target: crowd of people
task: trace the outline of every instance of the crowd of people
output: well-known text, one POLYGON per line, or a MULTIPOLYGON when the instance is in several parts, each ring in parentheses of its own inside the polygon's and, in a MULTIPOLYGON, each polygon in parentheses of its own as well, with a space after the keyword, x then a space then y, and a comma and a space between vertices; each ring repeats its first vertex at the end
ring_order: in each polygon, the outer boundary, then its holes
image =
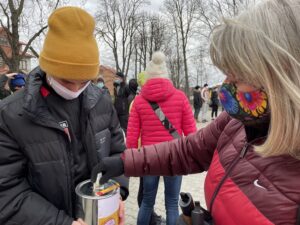
POLYGON ((198 124, 200 122, 204 123, 209 122, 207 118, 209 109, 210 106, 211 110, 211 120, 214 120, 218 115, 218 110, 220 106, 219 96, 218 95, 219 91, 219 87, 216 87, 208 88, 208 84, 204 84, 203 88, 201 89, 199 85, 195 86, 194 90, 193 91, 193 98, 194 114, 194 118, 198 124), (200 111, 201 113, 200 117, 203 119, 199 121, 199 117, 200 111))
POLYGON ((39 59, 39 66, 28 74, 7 72, 0 77, 1 100, 0 105, 0 224, 49 225, 84 225, 82 207, 75 192, 75 187, 81 182, 88 179, 95 183, 98 174, 102 173, 100 184, 114 178, 120 185, 119 225, 125 225, 124 202, 130 193, 129 176, 140 177, 137 219, 137 225, 159 225, 163 220, 154 210, 159 179, 163 179, 165 190, 166 225, 175 225, 179 217, 178 205, 182 176, 207 171, 204 187, 207 209, 203 208, 205 224, 228 225, 275 225, 300 224, 300 180, 296 178, 300 173, 300 43, 300 0, 267 0, 231 19, 226 19, 211 32, 210 54, 213 64, 227 76, 222 85, 213 88, 206 84, 201 87, 197 85, 193 91, 194 114, 187 96, 172 84, 164 53, 160 51, 154 53, 145 70, 127 83, 125 75, 118 70, 115 75, 112 94, 108 89, 103 78, 99 76, 99 49, 94 35, 95 19, 88 13, 79 7, 63 7, 55 10, 48 19, 49 27, 39 59), (198 130, 195 125, 200 122, 207 126, 198 130), (211 107, 211 122, 207 117, 211 107), (218 116, 219 106, 224 110, 218 116))
POLYGON ((22 71, 21 71, 18 73, 14 73, 7 70, 8 71, 4 71, 4 74, 0 75, 0 100, 1 100, 19 90, 25 87, 26 81, 26 74, 22 71))

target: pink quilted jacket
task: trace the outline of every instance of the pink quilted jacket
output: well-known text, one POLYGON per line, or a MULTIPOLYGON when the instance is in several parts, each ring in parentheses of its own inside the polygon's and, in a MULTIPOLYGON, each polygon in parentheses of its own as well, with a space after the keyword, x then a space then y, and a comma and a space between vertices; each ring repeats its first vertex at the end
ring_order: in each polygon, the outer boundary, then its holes
POLYGON ((135 98, 130 114, 127 130, 127 148, 138 148, 138 140, 141 135, 141 145, 148 145, 170 140, 174 139, 163 126, 154 112, 147 100, 156 102, 160 107, 168 119, 177 130, 180 135, 187 135, 196 131, 196 125, 192 114, 192 110, 187 98, 183 92, 175 88, 170 80, 162 78, 155 78, 147 81, 143 87, 140 95, 135 98))

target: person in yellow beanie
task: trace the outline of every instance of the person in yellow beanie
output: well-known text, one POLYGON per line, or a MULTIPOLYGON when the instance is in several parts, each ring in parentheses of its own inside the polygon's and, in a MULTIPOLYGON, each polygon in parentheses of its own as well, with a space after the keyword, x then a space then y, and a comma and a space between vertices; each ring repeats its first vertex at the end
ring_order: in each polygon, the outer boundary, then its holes
MULTIPOLYGON (((29 74, 26 87, 1 102, 0 109, 0 224, 45 225, 85 225, 82 209, 75 192, 75 188, 80 182, 89 179, 94 168, 103 157, 115 157, 121 154, 125 148, 123 133, 120 127, 118 119, 110 98, 90 82, 98 76, 99 66, 99 50, 93 34, 95 25, 93 17, 85 11, 77 7, 63 7, 53 11, 48 20, 49 27, 39 59, 40 66, 36 68, 29 74)), ((121 176, 114 179, 121 184, 120 193, 124 201, 128 195, 128 178, 121 176)), ((120 224, 124 224, 124 206, 121 201, 120 206, 120 224)))

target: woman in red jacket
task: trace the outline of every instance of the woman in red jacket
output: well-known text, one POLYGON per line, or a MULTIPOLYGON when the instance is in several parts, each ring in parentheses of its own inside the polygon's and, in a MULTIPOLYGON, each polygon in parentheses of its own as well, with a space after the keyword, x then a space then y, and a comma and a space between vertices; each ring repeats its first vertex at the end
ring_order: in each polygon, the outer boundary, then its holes
MULTIPOLYGON (((163 125, 151 107, 150 102, 156 102, 170 122, 177 131, 179 135, 187 135, 196 131, 196 126, 193 117, 191 107, 187 98, 183 92, 175 88, 170 80, 165 60, 165 55, 161 52, 155 52, 152 57, 152 61, 148 63, 145 73, 147 80, 141 90, 141 94, 136 97, 130 112, 129 121, 127 129, 127 137, 126 144, 128 148, 138 148, 138 138, 141 137, 141 145, 144 146, 172 140, 173 138, 169 132, 163 125)), ((146 176, 142 178, 143 186, 143 194, 142 203, 138 215, 137 225, 145 225, 149 224, 154 205, 159 182, 159 176, 146 176)), ((167 216, 166 215, 167 225, 174 225, 179 215, 178 208, 178 201, 182 177, 180 176, 164 176, 165 192, 165 201, 167 216)))
POLYGON ((300 36, 300 0, 267 0, 250 10, 246 11, 235 19, 226 20, 213 31, 210 52, 213 63, 224 72, 227 78, 221 88, 219 96, 225 111, 214 122, 196 133, 180 140, 143 147, 138 151, 129 149, 120 157, 113 159, 105 159, 102 163, 100 170, 104 172, 103 180, 125 172, 129 176, 156 175, 180 175, 200 172, 208 170, 205 182, 205 194, 207 205, 216 225, 285 225, 300 224, 300 159, 300 36))

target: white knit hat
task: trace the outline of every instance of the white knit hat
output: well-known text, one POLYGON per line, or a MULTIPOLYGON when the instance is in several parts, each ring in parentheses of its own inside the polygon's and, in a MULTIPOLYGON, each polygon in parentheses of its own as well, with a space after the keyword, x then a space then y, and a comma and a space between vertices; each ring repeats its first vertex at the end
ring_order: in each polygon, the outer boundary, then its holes
POLYGON ((145 71, 146 74, 148 79, 155 78, 169 78, 169 74, 168 71, 166 64, 165 58, 166 58, 163 52, 159 51, 155 52, 154 52, 152 56, 152 59, 148 64, 145 71))

